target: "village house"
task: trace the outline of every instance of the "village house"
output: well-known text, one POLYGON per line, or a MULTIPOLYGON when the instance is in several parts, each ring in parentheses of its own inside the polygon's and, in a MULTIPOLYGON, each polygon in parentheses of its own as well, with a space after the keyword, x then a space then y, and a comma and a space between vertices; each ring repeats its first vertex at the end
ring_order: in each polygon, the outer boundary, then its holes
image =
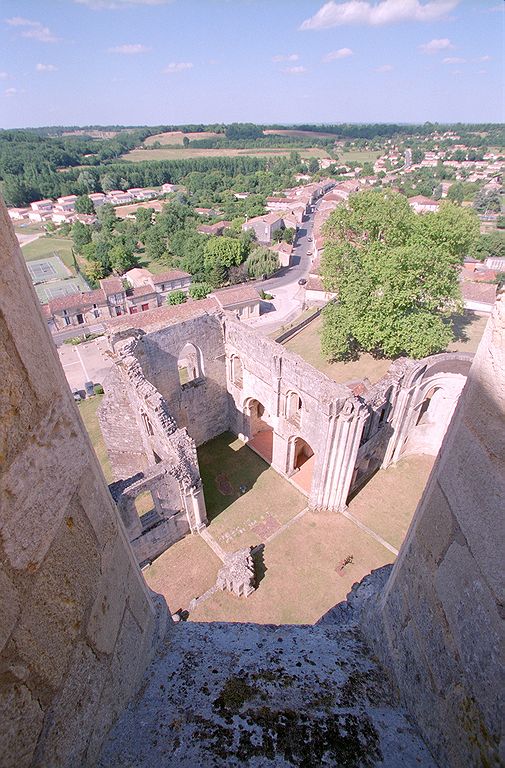
POLYGON ((240 320, 246 320, 260 317, 260 297, 255 287, 245 284, 219 290, 210 296, 216 299, 221 309, 231 312, 240 320))
POLYGON ((13 221, 17 221, 26 219, 30 211, 30 208, 9 208, 8 211, 9 216, 13 221))
POLYGON ((168 194, 176 191, 177 187, 176 185, 170 183, 166 183, 161 186, 161 192, 164 194, 168 194))
POLYGON ((90 193, 88 196, 93 203, 95 208, 95 209, 105 204, 106 202, 106 195, 103 193, 95 192, 97 193, 90 193))
POLYGON ((222 235, 224 231, 230 227, 231 223, 230 221, 221 221, 213 224, 203 224, 197 227, 197 231, 202 234, 205 234, 211 236, 218 236, 222 235))
POLYGON ((128 203, 132 202, 133 198, 131 194, 127 192, 120 190, 113 190, 108 192, 106 196, 107 201, 115 205, 119 205, 124 203, 128 203))
POLYGON ((101 289, 58 297, 50 301, 45 307, 45 314, 53 332, 64 330, 71 326, 92 325, 100 322, 101 317, 110 316, 108 309, 105 292, 101 289))
POLYGON ((439 202, 422 195, 418 195, 408 199, 408 203, 414 211, 414 212, 418 214, 430 212, 437 212, 440 206, 439 202))
POLYGON ((127 190, 128 195, 129 193, 133 199, 142 201, 151 199, 157 197, 157 193, 155 190, 146 188, 131 188, 127 190))
POLYGON ((274 232, 283 228, 284 228, 284 222, 282 216, 274 211, 263 216, 258 216, 250 219, 242 225, 242 231, 253 231, 258 242, 264 244, 269 244, 272 242, 274 232))
POLYGON ((53 207, 53 211, 64 212, 71 212, 75 211, 75 204, 77 199, 77 195, 69 195, 65 196, 59 197, 53 207))
POLYGON ((269 246, 269 250, 276 254, 279 260, 280 267, 289 267, 290 265, 293 248, 291 244, 282 241, 273 245, 269 246))

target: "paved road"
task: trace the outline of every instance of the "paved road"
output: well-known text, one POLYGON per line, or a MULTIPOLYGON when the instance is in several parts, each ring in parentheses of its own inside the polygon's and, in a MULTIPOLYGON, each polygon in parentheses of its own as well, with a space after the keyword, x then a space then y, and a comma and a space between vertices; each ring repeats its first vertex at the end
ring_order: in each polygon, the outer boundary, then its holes
POLYGON ((255 284, 258 289, 272 294, 274 298, 272 302, 263 301, 261 309, 262 315, 258 320, 245 321, 263 334, 270 334, 295 319, 303 310, 305 295, 305 289, 299 285, 299 279, 307 278, 313 257, 309 254, 313 249, 312 235, 313 231, 314 217, 318 204, 316 203, 314 211, 307 216, 297 234, 296 242, 294 246, 291 267, 280 270, 276 276, 264 281, 258 280, 255 284))

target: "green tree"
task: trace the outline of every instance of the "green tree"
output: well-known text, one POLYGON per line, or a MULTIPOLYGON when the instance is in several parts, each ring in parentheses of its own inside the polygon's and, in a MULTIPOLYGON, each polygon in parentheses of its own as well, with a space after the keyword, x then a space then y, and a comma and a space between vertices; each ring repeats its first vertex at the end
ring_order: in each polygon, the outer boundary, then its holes
POLYGON ((146 231, 144 238, 145 252, 147 257, 151 260, 158 260, 162 258, 166 252, 167 246, 166 238, 157 226, 153 226, 146 231))
POLYGON ((120 275, 137 265, 137 260, 136 256, 130 253, 120 244, 113 245, 108 254, 112 270, 120 275))
POLYGON ((319 163, 317 159, 315 158, 311 158, 308 164, 308 171, 310 174, 314 174, 318 172, 319 170, 319 163))
POLYGON ((480 235, 471 248, 468 255, 473 258, 483 261, 487 258, 494 257, 505 258, 505 234, 498 232, 492 232, 494 233, 480 235))
POLYGON ((193 283, 190 287, 188 293, 191 298, 197 300, 205 299, 212 291, 212 287, 210 284, 203 282, 199 283, 193 283))
POLYGON ((183 139, 183 144, 184 148, 186 148, 188 147, 190 143, 190 139, 186 136, 184 136, 183 139))
POLYGON ((207 241, 204 251, 204 260, 205 268, 209 270, 215 266, 219 266, 226 269, 234 265, 238 265, 243 261, 245 253, 244 247, 240 240, 224 236, 212 237, 207 241))
POLYGON ((78 221, 73 224, 71 232, 72 232, 72 238, 76 252, 80 254, 82 253, 82 250, 85 245, 91 242, 91 228, 81 222, 78 221))
POLYGON ((95 213, 95 208, 92 200, 86 195, 81 195, 76 199, 75 204, 75 208, 76 212, 84 214, 89 214, 91 215, 95 213))
POLYGON ((185 292, 181 290, 177 290, 172 292, 168 295, 166 300, 169 305, 178 305, 186 302, 187 296, 185 292))
POLYGON ((100 279, 106 278, 106 272, 104 268, 100 262, 96 261, 90 261, 86 266, 84 270, 86 278, 91 284, 96 285, 100 279))
POLYGON ((327 288, 337 293, 338 302, 327 306, 323 314, 322 350, 330 360, 355 359, 361 351, 392 357, 404 354, 419 358, 445 348, 453 334, 448 318, 460 305, 458 270, 464 254, 478 232, 478 222, 474 214, 449 203, 442 205, 438 213, 417 216, 409 209, 407 201, 398 194, 370 191, 351 196, 348 209, 339 208, 330 217, 326 226, 327 243, 323 256, 323 277, 327 288))
POLYGON ((480 213, 499 213, 501 210, 501 198, 497 191, 490 191, 480 190, 475 196, 473 205, 476 211, 480 213))
POLYGON ((274 273, 279 267, 279 263, 277 255, 272 251, 266 247, 260 246, 253 250, 248 257, 245 263, 250 277, 260 278, 263 274, 268 276, 274 273))

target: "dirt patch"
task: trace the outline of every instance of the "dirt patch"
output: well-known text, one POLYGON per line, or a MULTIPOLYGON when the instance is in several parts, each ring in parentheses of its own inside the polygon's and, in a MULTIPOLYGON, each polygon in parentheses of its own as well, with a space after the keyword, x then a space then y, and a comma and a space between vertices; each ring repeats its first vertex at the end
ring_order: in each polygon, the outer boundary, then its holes
POLYGON ((259 523, 253 527, 253 530, 257 535, 263 542, 267 539, 281 527, 279 521, 272 516, 268 516, 263 522, 259 523))
POLYGON ((225 473, 216 476, 216 484, 220 493, 226 496, 230 496, 233 495, 233 487, 229 479, 225 473))

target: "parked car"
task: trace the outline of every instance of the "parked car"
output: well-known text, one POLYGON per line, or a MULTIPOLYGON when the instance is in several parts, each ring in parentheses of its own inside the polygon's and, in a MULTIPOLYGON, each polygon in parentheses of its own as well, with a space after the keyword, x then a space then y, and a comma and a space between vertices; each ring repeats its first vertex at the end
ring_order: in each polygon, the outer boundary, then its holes
POLYGON ((312 242, 313 240, 313 238, 312 237, 308 237, 308 242, 312 242))
POLYGON ((93 396, 95 394, 94 389, 94 385, 92 381, 86 381, 84 385, 86 396, 89 397, 93 396))
POLYGON ((75 389, 73 389, 72 392, 74 400, 74 401, 78 402, 82 400, 81 394, 80 394, 79 390, 75 389))
POLYGON ((304 286, 307 282, 308 281, 304 278, 302 278, 298 280, 298 284, 301 286, 304 286))

